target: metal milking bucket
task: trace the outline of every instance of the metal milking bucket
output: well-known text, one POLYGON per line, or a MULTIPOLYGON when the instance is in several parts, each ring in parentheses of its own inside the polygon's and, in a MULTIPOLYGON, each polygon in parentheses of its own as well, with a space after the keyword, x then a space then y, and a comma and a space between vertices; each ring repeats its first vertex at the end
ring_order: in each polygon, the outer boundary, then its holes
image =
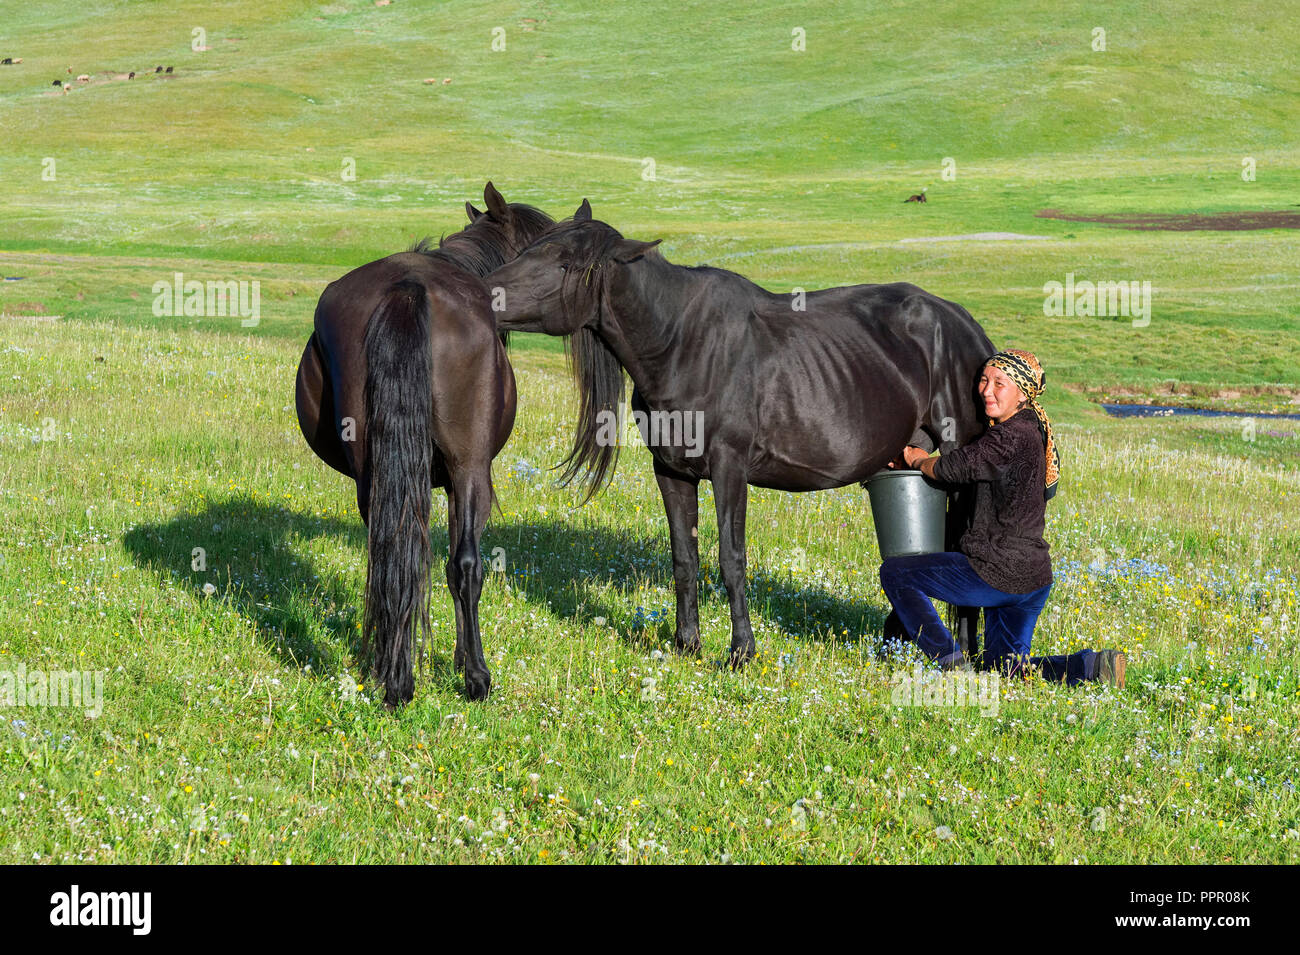
POLYGON ((880 551, 882 558, 942 552, 944 548, 947 495, 943 489, 916 470, 882 470, 871 476, 866 482, 880 551))

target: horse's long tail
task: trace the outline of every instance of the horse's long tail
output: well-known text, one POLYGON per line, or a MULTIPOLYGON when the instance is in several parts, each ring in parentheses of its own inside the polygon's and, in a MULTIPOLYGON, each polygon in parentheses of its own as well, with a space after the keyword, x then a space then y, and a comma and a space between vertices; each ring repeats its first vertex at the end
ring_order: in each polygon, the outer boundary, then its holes
POLYGON ((432 464, 430 312, 426 288, 418 282, 406 280, 393 284, 367 323, 364 341, 367 376, 365 387, 366 417, 365 472, 369 479, 368 547, 369 555, 365 600, 364 639, 374 664, 375 679, 386 687, 385 702, 392 706, 410 701, 414 688, 411 646, 417 633, 427 637, 431 555, 429 532, 432 464))

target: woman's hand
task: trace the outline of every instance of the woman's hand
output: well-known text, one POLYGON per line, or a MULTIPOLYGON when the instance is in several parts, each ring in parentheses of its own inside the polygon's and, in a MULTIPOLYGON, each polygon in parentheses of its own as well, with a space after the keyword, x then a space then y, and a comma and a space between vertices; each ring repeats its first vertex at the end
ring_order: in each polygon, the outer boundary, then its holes
POLYGON ((914 469, 919 468, 921 462, 930 457, 930 452, 915 446, 906 446, 900 456, 903 466, 914 469))

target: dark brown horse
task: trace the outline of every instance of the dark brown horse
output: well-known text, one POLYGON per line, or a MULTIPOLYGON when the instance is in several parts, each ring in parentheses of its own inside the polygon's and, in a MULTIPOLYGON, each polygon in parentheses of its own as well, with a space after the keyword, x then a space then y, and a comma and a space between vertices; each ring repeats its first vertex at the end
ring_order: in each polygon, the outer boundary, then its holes
MULTIPOLYGON (((756 652, 745 594, 745 526, 748 485, 800 492, 838 487, 862 481, 882 468, 908 444, 948 450, 973 440, 984 425, 973 400, 976 375, 995 348, 967 310, 910 284, 861 285, 786 295, 770 293, 739 275, 716 268, 671 265, 649 243, 625 239, 609 225, 593 220, 585 200, 572 221, 559 224, 485 281, 503 300, 496 316, 503 329, 567 335, 582 397, 578 430, 565 477, 585 471, 593 491, 612 473, 619 449, 610 419, 622 405, 624 370, 635 384, 632 400, 666 509, 676 585, 676 645, 682 651, 698 651, 698 484, 712 481, 720 542, 719 563, 731 608, 731 662, 738 667, 756 652)), ((954 543, 969 515, 969 498, 956 491, 950 499, 948 538, 954 543)), ((961 633, 972 640, 973 622, 967 609, 961 633)))
POLYGON ((511 433, 516 411, 515 379, 493 317, 489 292, 480 277, 513 257, 553 221, 531 205, 507 204, 489 181, 485 189, 486 213, 465 204, 471 224, 432 247, 424 240, 412 249, 362 266, 329 285, 316 306, 314 328, 297 370, 296 403, 300 427, 311 448, 325 463, 356 481, 358 507, 368 530, 369 561, 366 586, 364 640, 388 706, 409 702, 415 689, 410 644, 428 633, 430 487, 447 489, 450 557, 445 571, 456 614, 455 667, 464 670, 467 696, 478 701, 489 695, 490 675, 483 655, 477 613, 483 577, 479 545, 493 497, 490 464, 511 433))

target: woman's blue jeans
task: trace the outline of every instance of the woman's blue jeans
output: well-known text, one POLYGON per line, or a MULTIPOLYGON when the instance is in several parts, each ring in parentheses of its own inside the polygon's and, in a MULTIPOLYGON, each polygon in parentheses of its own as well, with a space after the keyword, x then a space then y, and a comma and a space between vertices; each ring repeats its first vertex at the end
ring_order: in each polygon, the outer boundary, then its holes
POLYGON ((1032 633, 1050 591, 1051 583, 1025 594, 1009 594, 991 586, 978 575, 965 555, 957 551, 886 558, 880 568, 881 585, 907 634, 927 656, 936 659, 959 652, 959 647, 935 610, 930 597, 958 606, 983 608, 985 620, 983 666, 1014 673, 1027 663, 1040 671, 1046 679, 1074 684, 1084 680, 1093 651, 1085 650, 1066 656, 1030 657, 1032 633))

